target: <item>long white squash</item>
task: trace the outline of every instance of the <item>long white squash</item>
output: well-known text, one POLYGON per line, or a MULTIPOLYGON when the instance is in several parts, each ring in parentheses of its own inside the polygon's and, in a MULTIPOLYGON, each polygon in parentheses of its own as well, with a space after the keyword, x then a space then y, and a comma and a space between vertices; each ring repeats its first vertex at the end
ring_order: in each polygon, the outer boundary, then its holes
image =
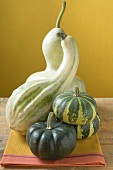
MULTIPOLYGON (((28 82, 36 80, 45 80, 51 77, 57 70, 62 62, 63 56, 63 51, 61 45, 61 39, 55 35, 58 33, 62 33, 66 35, 63 29, 60 28, 60 24, 61 20, 66 8, 66 3, 67 2, 63 1, 62 6, 62 8, 58 16, 56 24, 56 27, 49 31, 48 33, 43 40, 42 45, 42 49, 46 63, 46 67, 44 71, 40 71, 32 74, 27 78, 26 82, 28 82)), ((76 85, 80 89, 78 90, 86 92, 86 87, 82 79, 76 75, 75 76, 72 81, 70 85, 66 88, 66 92, 68 90, 74 90, 76 85)))
POLYGON ((69 36, 68 36, 60 42, 63 50, 64 57, 63 55, 63 60, 59 68, 55 73, 53 77, 44 81, 37 81, 27 82, 22 85, 15 90, 14 91, 10 97, 6 106, 6 115, 7 121, 11 129, 13 129, 19 132, 24 135, 25 135, 28 128, 34 123, 38 121, 42 121, 46 120, 48 115, 51 110, 52 106, 52 102, 57 95, 63 92, 64 92, 65 88, 69 85, 76 73, 79 61, 78 49, 75 41, 73 37, 69 36))

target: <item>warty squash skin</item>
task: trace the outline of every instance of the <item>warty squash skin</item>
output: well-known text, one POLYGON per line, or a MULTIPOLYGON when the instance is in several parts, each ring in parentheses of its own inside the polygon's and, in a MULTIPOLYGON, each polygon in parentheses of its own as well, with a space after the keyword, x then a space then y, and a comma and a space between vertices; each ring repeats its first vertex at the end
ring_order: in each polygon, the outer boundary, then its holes
MULTIPOLYGON (((45 121, 47 118, 49 112, 51 111, 52 107, 52 102, 53 100, 57 95, 62 93, 69 85, 71 81, 75 75, 76 72, 78 67, 79 59, 78 50, 75 39, 71 36, 68 36, 60 42, 63 50, 64 57, 62 63, 59 68, 52 77, 49 78, 44 81, 37 81, 27 82, 22 85, 15 90, 14 90, 7 103, 6 108, 6 118, 10 128, 19 132, 24 135, 25 135, 28 128, 34 123, 40 121, 45 121)), ((62 37, 64 35, 58 34, 62 37)))
POLYGON ((75 91, 68 91, 61 94, 56 97, 53 102, 53 106, 52 107, 55 114, 59 119, 66 123, 76 125, 83 125, 89 122, 95 118, 97 111, 97 106, 96 102, 93 97, 92 97, 84 92, 79 92, 79 90, 77 86, 75 91))
MULTIPOLYGON (((49 78, 54 75, 57 70, 62 62, 63 58, 63 51, 61 45, 61 39, 55 35, 58 33, 62 33, 66 35, 66 34, 63 29, 60 28, 60 22, 62 18, 62 16, 65 10, 66 6, 66 2, 64 0, 62 9, 58 17, 56 24, 56 28, 54 28, 48 32, 48 33, 43 40, 42 45, 42 49, 46 63, 46 69, 44 71, 38 72, 32 74, 27 78, 26 82, 28 82, 36 80, 45 80, 49 78)), ((80 77, 75 75, 73 79, 71 84, 65 89, 65 91, 70 90, 74 90, 74 87, 77 86, 79 87, 80 91, 82 91, 86 92, 86 87, 83 81, 80 77)))
POLYGON ((100 118, 98 112, 97 114, 93 120, 92 120, 88 123, 84 125, 75 125, 74 127, 76 130, 77 135, 77 139, 82 139, 89 138, 90 137, 98 131, 100 124, 100 118))
POLYGON ((76 145, 76 132, 73 126, 71 126, 62 122, 56 120, 52 121, 51 120, 50 114, 49 114, 47 122, 39 122, 34 124, 28 129, 26 137, 27 142, 30 149, 33 154, 41 158, 41 159, 54 160, 64 158, 70 155, 74 149, 76 145))

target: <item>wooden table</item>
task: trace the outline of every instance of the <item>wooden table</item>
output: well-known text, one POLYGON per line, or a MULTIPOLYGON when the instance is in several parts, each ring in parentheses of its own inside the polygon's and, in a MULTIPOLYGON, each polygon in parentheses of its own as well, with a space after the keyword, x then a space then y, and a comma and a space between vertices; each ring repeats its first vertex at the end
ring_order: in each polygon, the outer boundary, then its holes
MULTIPOLYGON (((98 111, 100 116, 101 122, 100 127, 98 131, 98 134, 101 146, 104 156, 106 163, 106 167, 67 167, 49 168, 42 168, 44 170, 45 169, 50 170, 48 169, 54 170, 52 169, 63 170, 75 170, 73 169, 82 170, 95 170, 99 169, 106 170, 113 170, 113 98, 95 98, 96 101, 98 106, 98 111)), ((8 98, 0 98, 0 161, 1 159, 9 136, 10 130, 7 123, 5 116, 5 109, 8 98)), ((3 169, 19 169, 23 170, 28 169, 41 169, 41 168, 33 167, 34 168, 28 167, 8 167, 4 168, 0 166, 0 170, 3 169)))

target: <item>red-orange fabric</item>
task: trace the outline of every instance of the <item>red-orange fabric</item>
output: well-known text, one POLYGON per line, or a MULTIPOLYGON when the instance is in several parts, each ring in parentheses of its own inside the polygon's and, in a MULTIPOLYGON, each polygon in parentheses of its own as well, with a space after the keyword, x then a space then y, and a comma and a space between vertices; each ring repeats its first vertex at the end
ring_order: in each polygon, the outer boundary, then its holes
POLYGON ((51 161, 47 160, 43 160, 39 158, 32 154, 26 142, 25 136, 23 136, 16 132, 12 130, 11 132, 2 158, 1 163, 2 166, 8 166, 12 165, 19 166, 41 166, 46 167, 69 166, 105 166, 105 160, 103 156, 100 144, 98 139, 98 135, 96 134, 90 137, 89 139, 77 140, 77 144, 75 148, 71 154, 67 157, 59 160, 51 161))

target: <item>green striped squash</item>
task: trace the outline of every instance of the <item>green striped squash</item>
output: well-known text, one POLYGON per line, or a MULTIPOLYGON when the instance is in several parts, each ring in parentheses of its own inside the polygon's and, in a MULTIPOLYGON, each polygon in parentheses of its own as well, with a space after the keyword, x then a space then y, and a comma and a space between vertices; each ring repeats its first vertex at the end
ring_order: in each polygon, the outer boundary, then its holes
POLYGON ((66 123, 76 125, 82 125, 87 123, 95 118, 97 111, 97 106, 96 102, 93 97, 92 97, 84 92, 79 92, 79 90, 77 86, 75 91, 71 91, 65 92, 64 93, 59 95, 54 99, 53 103, 53 107, 52 107, 55 114, 59 119, 66 123))
POLYGON ((77 134, 77 139, 82 139, 89 138, 90 137, 98 131, 100 123, 100 118, 98 114, 97 112, 97 114, 93 120, 92 120, 88 123, 84 125, 76 125, 74 126, 76 130, 77 134))

